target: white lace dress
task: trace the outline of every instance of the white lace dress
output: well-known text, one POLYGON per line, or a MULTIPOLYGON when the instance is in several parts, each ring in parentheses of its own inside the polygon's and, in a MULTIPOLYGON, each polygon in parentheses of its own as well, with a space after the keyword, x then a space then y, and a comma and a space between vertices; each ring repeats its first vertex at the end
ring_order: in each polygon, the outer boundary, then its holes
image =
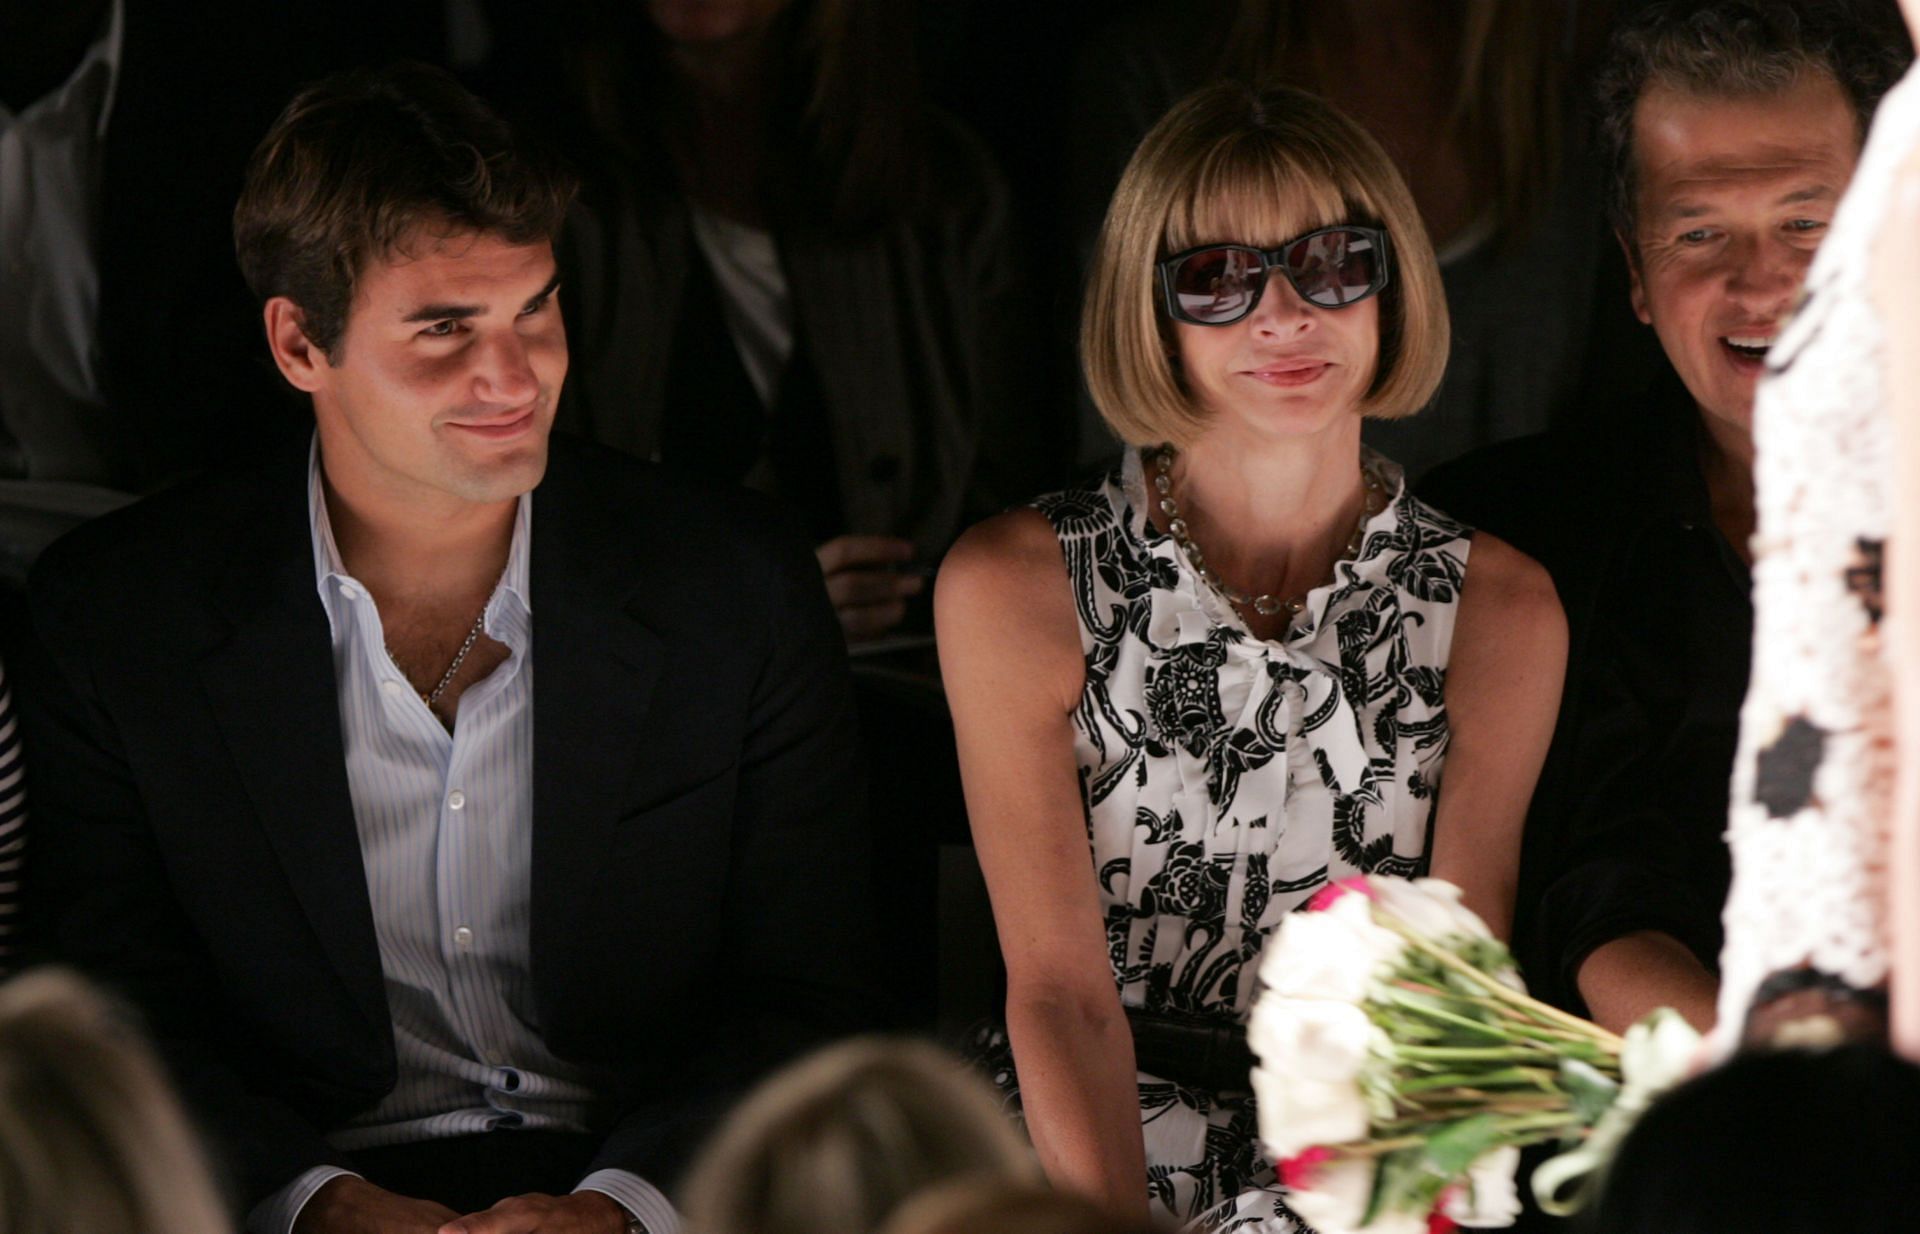
POLYGON ((1881 645, 1881 556, 1891 517, 1893 450, 1883 391, 1883 350, 1887 343, 1872 300, 1873 249, 1901 162, 1920 145, 1920 79, 1912 70, 1881 103, 1857 171, 1809 272, 1802 303, 1770 351, 1755 406, 1757 526, 1753 574, 1756 617, 1752 678, 1742 713, 1729 830, 1735 876, 1726 910, 1718 1044, 1733 1047, 1758 984, 1774 971, 1807 964, 1863 989, 1880 984, 1887 974, 1885 883, 1893 764, 1890 670, 1881 645))
MULTIPOLYGON (((1096 485, 1049 496, 1035 503, 1059 534, 1078 612, 1088 680, 1075 719, 1077 761, 1114 977, 1125 1006, 1240 1022, 1252 997, 1257 957, 1272 927, 1329 880, 1365 871, 1409 876, 1423 871, 1448 733, 1443 701, 1444 678, 1469 547, 1468 530, 1409 495, 1394 464, 1370 457, 1393 499, 1367 523, 1358 557, 1336 566, 1335 581, 1314 590, 1284 641, 1255 639, 1228 603, 1201 581, 1172 539, 1149 524, 1140 456, 1129 450, 1120 469, 1096 485)), ((1155 1210, 1209 1229, 1281 1232, 1299 1230, 1256 1143, 1253 1098, 1245 1091, 1202 1092, 1142 1072, 1138 1092, 1155 1210)), ((1017 1099, 1017 1080, 1001 1034, 988 1050, 998 1082, 1017 1099)))

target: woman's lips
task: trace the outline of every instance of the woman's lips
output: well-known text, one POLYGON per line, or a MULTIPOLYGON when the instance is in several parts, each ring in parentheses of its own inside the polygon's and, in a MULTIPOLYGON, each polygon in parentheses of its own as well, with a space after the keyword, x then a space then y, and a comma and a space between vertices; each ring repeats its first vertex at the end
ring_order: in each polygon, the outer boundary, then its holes
POLYGON ((1325 361, 1314 359, 1302 359, 1280 362, 1249 371, 1244 374, 1263 383, 1275 386, 1291 387, 1309 384, 1321 377, 1331 365, 1325 361))

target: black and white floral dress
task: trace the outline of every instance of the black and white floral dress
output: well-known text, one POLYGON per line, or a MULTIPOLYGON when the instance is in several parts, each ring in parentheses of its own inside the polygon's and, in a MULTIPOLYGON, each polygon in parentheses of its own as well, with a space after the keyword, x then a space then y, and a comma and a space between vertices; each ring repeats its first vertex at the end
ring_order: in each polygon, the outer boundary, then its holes
MULTIPOLYGON (((1257 955, 1273 926, 1326 882, 1362 871, 1411 876, 1422 871, 1448 737, 1442 689, 1471 532, 1407 494, 1397 466, 1369 455, 1393 497, 1366 525, 1358 558, 1338 563, 1333 581, 1314 590, 1282 641, 1254 638, 1229 604, 1201 580, 1171 538, 1148 523, 1141 457, 1129 450, 1118 469, 1096 485, 1051 495, 1036 502, 1060 537, 1078 614, 1088 675, 1074 719, 1078 770, 1114 976, 1125 1006, 1240 1021, 1252 997, 1257 955)), ((1199 1091, 1142 1072, 1138 1092, 1155 1211, 1209 1229, 1282 1232, 1302 1229, 1285 1207, 1273 1170, 1257 1149, 1253 1099, 1247 1091, 1199 1091)), ((1017 1080, 1003 1034, 995 1033, 989 1055, 996 1079, 1017 1105, 1017 1080)))

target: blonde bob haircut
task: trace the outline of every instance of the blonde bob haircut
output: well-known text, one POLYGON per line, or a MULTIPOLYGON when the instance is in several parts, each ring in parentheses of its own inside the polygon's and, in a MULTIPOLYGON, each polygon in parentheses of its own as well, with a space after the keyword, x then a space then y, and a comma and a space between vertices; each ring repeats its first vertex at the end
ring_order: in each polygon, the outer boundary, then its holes
POLYGON ((0 985, 0 1234, 232 1234, 233 1229, 200 1143, 159 1062, 126 1011, 69 970, 45 968, 26 973, 0 985))
POLYGON ((1425 407, 1440 383, 1450 346, 1449 319, 1439 270, 1427 233, 1403 178, 1378 143, 1359 125, 1318 96, 1283 86, 1256 91, 1235 82, 1203 88, 1181 101, 1148 132, 1122 175, 1100 232, 1082 314, 1080 348, 1084 377, 1098 410, 1117 435, 1131 445, 1188 445, 1204 430, 1209 416, 1178 373, 1179 345, 1162 308, 1156 262, 1174 253, 1208 243, 1240 243, 1271 249, 1318 227, 1346 222, 1381 227, 1389 234, 1390 278, 1379 296, 1379 349, 1373 378, 1357 410, 1376 419, 1406 417, 1425 407))
POLYGON ((683 1186, 681 1205, 690 1234, 873 1234, 908 1198, 935 1184, 971 1177, 1037 1184, 1041 1178, 1036 1161, 987 1080, 930 1042, 863 1036, 832 1045, 793 1063, 758 1086, 728 1117, 696 1159, 683 1186))

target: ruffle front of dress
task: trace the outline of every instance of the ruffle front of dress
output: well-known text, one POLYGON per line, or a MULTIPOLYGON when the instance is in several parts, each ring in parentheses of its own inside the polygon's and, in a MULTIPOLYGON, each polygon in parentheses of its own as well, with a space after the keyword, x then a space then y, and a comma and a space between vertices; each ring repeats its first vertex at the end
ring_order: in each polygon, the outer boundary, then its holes
POLYGON ((1365 525, 1359 553, 1337 565, 1334 580, 1312 590, 1285 639, 1256 639, 1228 602, 1202 579, 1173 539, 1150 525, 1141 457, 1132 450, 1102 487, 1041 505, 1059 530, 1080 606, 1089 682, 1077 720, 1094 855, 1107 903, 1110 954, 1125 1003, 1195 1014, 1239 1014, 1252 996, 1252 963, 1272 926, 1329 879, 1360 871, 1412 874, 1424 859, 1433 783, 1445 742, 1444 662, 1465 562, 1465 530, 1409 497, 1397 466, 1370 456, 1392 497, 1365 525))

